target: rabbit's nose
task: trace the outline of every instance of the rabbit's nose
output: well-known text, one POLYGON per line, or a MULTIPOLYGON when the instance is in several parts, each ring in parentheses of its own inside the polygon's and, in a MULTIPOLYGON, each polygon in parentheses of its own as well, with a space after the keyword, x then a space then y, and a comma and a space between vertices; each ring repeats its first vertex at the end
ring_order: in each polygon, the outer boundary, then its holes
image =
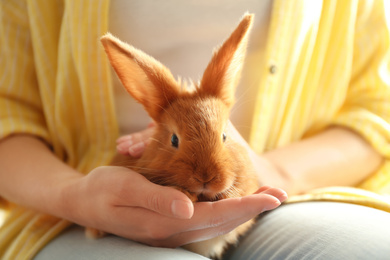
POLYGON ((201 184, 203 184, 203 189, 207 189, 208 184, 212 183, 216 178, 216 176, 212 176, 198 177, 196 176, 194 177, 196 181, 197 181, 201 184))

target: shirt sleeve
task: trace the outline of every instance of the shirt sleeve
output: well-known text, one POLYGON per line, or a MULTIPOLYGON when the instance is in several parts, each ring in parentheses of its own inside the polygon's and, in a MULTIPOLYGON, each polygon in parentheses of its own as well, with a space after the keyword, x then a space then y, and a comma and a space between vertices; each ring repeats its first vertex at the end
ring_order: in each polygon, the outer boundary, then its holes
POLYGON ((390 43, 389 28, 386 20, 385 9, 382 1, 370 1, 369 3, 359 7, 355 30, 352 76, 345 103, 343 107, 333 121, 334 124, 341 125, 352 129, 360 134, 369 141, 374 148, 386 158, 390 159, 390 43))
POLYGON ((20 1, 1 1, 0 4, 0 139, 12 134, 19 133, 25 133, 35 135, 49 142, 49 135, 47 129, 36 76, 34 64, 34 59, 28 21, 27 7, 20 1))

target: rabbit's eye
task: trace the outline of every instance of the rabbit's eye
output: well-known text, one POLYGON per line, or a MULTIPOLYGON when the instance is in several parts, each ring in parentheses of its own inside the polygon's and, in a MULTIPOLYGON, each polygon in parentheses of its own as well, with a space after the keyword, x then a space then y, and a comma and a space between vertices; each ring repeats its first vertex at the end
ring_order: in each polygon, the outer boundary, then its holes
POLYGON ((171 138, 171 143, 173 147, 178 148, 179 144, 179 140, 176 134, 173 134, 171 138))
POLYGON ((222 139, 224 143, 225 142, 227 138, 226 132, 225 134, 223 131, 222 135, 222 139))

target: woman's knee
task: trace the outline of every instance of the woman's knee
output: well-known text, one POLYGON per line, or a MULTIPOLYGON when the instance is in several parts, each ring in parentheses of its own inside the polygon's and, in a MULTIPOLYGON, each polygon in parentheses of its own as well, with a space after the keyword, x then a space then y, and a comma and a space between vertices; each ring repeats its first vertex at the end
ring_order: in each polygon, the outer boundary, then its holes
POLYGON ((151 247, 129 240, 115 236, 108 236, 95 240, 87 239, 84 234, 84 228, 77 226, 73 226, 51 242, 42 250, 37 255, 34 259, 36 260, 67 259, 110 259, 114 260, 129 259, 148 259, 169 260, 173 259, 182 260, 193 260, 208 259, 206 258, 183 249, 174 249, 151 247))
POLYGON ((363 206, 343 203, 329 202, 307 202, 305 203, 287 204, 260 217, 256 225, 241 241, 237 248, 229 252, 229 259, 386 259, 390 256, 390 248, 387 241, 390 236, 390 213, 363 206))

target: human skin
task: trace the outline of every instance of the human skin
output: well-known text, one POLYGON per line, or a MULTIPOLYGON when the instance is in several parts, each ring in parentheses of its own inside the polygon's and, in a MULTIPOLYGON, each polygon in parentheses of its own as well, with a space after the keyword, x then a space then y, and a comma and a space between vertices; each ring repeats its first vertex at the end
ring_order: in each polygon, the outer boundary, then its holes
POLYGON ((215 202, 202 202, 193 204, 186 195, 172 188, 160 186, 152 183, 140 174, 124 167, 108 166, 97 167, 86 175, 81 174, 58 159, 44 142, 35 136, 27 135, 12 135, 0 141, 0 196, 17 204, 66 219, 83 226, 91 227, 150 245, 168 247, 175 247, 188 243, 202 240, 226 233, 250 219, 263 212, 277 207, 287 198, 286 193, 281 189, 264 186, 258 190, 255 194, 241 198, 228 199, 215 202))
MULTIPOLYGON (((244 222, 265 211, 276 207, 287 198, 285 189, 289 195, 298 194, 314 188, 332 185, 355 185, 368 176, 381 165, 383 158, 359 135, 345 128, 339 127, 328 128, 317 135, 287 146, 270 151, 260 155, 255 153, 233 127, 229 125, 232 129, 230 136, 247 148, 258 174, 260 183, 282 188, 263 187, 253 195, 242 198, 228 199, 215 202, 204 202, 192 204, 184 194, 174 189, 153 184, 137 173, 126 168, 109 166, 95 168, 87 175, 83 175, 62 162, 54 155, 43 141, 33 136, 25 135, 14 135, 2 140, 0 144, 0 195, 7 200, 44 212, 70 220, 81 225, 92 227, 151 245, 169 247, 175 247, 187 243, 206 239, 228 232, 244 222)), ((136 157, 141 155, 153 131, 152 125, 143 131, 118 138, 118 151, 123 154, 129 154, 136 157)))

